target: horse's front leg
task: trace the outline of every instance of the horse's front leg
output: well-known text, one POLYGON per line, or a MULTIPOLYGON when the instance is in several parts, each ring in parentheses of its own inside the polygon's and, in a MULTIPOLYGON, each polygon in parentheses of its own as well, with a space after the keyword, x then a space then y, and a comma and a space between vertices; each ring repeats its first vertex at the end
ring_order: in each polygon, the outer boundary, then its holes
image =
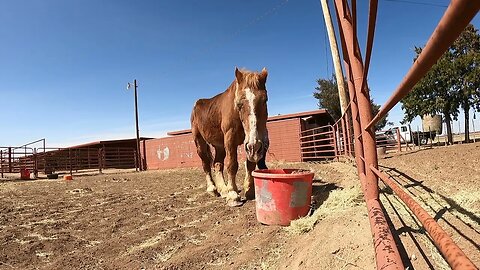
POLYGON ((246 160, 245 163, 246 172, 244 181, 243 186, 245 197, 248 200, 252 200, 255 198, 254 181, 252 174, 256 167, 256 163, 246 160))
MULTIPOLYGON (((236 176, 238 169, 237 151, 237 147, 231 143, 225 143, 226 158, 225 162, 226 176, 226 183, 227 181, 226 189, 227 193, 226 197, 227 205, 233 207, 242 205, 236 184, 236 176)), ((226 137, 226 142, 229 142, 228 136, 224 136, 226 137)))

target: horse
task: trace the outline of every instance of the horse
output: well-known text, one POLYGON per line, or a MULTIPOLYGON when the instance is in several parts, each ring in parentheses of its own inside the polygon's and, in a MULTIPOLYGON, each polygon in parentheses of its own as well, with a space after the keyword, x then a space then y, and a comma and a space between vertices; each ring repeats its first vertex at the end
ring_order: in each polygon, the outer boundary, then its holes
POLYGON ((198 156, 201 158, 203 170, 206 176, 207 192, 214 196, 221 196, 226 199, 227 205, 233 207, 243 205, 236 183, 236 176, 238 169, 237 149, 239 145, 244 144, 246 155, 245 165, 246 169, 246 174, 243 185, 244 196, 248 200, 255 198, 253 178, 251 174, 257 163, 264 155, 263 148, 268 142, 266 123, 268 118, 266 81, 268 73, 264 67, 261 72, 256 72, 235 68, 235 79, 225 91, 209 99, 200 99, 196 101, 191 114, 191 128, 198 156), (213 160, 211 147, 215 148, 213 160), (225 167, 227 176, 222 175, 225 167))

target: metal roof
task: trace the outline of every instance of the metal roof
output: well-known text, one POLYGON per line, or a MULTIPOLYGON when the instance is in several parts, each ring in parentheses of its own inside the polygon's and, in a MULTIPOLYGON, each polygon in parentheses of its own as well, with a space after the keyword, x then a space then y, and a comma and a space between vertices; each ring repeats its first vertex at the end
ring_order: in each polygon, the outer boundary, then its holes
MULTIPOLYGON (((327 110, 325 109, 320 109, 318 110, 308 111, 290 114, 272 116, 268 118, 267 122, 270 122, 284 120, 295 118, 302 118, 312 116, 323 115, 327 116, 331 118, 331 117, 327 110)), ((191 133, 191 129, 183 129, 185 130, 172 131, 167 133, 167 135, 172 136, 177 136, 181 135, 190 134, 191 133)))

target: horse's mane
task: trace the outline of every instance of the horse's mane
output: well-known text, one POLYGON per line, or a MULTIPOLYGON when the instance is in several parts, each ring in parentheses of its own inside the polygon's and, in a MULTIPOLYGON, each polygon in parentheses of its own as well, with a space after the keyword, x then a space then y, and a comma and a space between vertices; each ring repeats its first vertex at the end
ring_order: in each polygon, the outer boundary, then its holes
POLYGON ((261 73, 251 71, 244 69, 239 70, 242 72, 243 76, 243 80, 247 86, 251 88, 258 89, 259 87, 261 82, 260 77, 261 79, 261 73))

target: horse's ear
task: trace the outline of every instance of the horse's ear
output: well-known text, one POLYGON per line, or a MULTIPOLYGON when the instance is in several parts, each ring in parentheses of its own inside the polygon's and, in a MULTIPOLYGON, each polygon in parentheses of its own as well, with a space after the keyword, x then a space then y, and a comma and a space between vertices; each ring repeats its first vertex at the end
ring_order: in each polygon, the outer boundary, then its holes
POLYGON ((268 76, 268 72, 266 68, 264 67, 261 72, 260 77, 261 75, 261 80, 265 82, 266 82, 267 76, 268 76))
POLYGON ((237 81, 238 82, 242 81, 243 77, 243 74, 236 66, 235 70, 235 74, 237 81))

